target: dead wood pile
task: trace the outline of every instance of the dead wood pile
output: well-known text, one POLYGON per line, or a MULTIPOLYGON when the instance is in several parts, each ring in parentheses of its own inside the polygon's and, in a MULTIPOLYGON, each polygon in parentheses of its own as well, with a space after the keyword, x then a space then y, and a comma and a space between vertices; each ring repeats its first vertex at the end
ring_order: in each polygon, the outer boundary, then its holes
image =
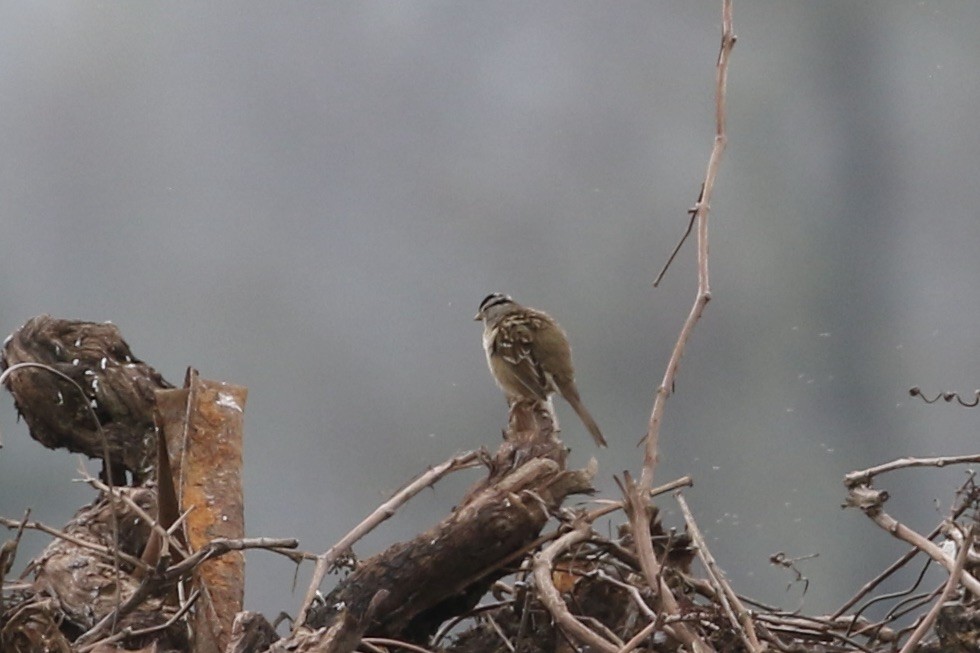
POLYGON ((915 534, 883 510, 887 494, 872 487, 874 477, 903 466, 980 462, 980 457, 902 460, 847 476, 848 501, 887 531, 913 545, 909 555, 863 588, 838 614, 808 617, 761 605, 735 593, 709 552, 680 489, 691 483, 686 477, 640 495, 628 474, 621 481, 625 498, 569 508, 568 497, 591 494, 595 467, 569 471, 548 410, 540 405, 515 405, 503 443, 496 453, 463 454, 429 470, 400 491, 333 548, 317 556, 297 551, 294 539, 245 538, 240 477, 244 388, 188 376, 183 388, 175 389, 150 367, 135 358, 115 327, 39 316, 10 337, 3 350, 4 379, 34 438, 46 446, 64 448, 106 461, 101 479, 87 479, 99 496, 59 530, 25 517, 1 520, 14 534, 0 549, 3 590, 0 606, 0 651, 256 651, 440 650, 457 652, 598 650, 603 651, 893 651, 915 638, 915 627, 927 626, 922 651, 977 651, 979 581, 973 543, 980 490, 970 481, 959 490, 957 509, 930 534, 915 534), (444 519, 416 537, 360 562, 323 598, 316 593, 324 573, 316 574, 290 633, 280 633, 262 615, 243 611, 245 548, 261 548, 315 563, 320 573, 350 562, 351 544, 420 490, 455 470, 482 464, 488 472, 444 519), (949 579, 919 602, 923 612, 911 619, 896 609, 875 622, 863 615, 877 585, 920 553, 949 570, 949 579), (12 577, 19 536, 27 528, 50 533, 50 546, 12 577), (651 498, 673 491, 687 523, 683 533, 664 528, 651 498), (600 534, 599 521, 624 517, 612 537, 600 534), (932 542, 940 536, 957 545, 959 554, 932 542))

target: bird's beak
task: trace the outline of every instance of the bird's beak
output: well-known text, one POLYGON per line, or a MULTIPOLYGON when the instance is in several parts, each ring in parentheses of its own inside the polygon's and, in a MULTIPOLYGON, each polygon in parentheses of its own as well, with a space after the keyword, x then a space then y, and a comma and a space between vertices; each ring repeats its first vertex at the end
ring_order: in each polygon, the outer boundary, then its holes
POLYGON ((474 317, 473 320, 475 321, 479 321, 481 320, 481 316, 478 312, 474 317))

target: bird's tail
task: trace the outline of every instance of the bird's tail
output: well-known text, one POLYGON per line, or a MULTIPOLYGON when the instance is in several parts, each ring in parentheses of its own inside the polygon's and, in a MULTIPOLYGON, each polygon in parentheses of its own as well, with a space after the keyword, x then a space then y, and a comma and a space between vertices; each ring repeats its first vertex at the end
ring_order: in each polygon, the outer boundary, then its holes
POLYGON ((607 443, 602 434, 597 424, 582 402, 576 388, 570 384, 562 392, 563 396, 572 407, 580 418, 590 433, 598 447, 606 447, 607 443))

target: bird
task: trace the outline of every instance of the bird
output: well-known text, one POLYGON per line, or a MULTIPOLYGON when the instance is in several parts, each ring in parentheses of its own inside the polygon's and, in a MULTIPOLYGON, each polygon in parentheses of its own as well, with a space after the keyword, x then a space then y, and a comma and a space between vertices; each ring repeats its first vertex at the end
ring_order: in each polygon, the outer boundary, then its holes
POLYGON ((505 294, 497 292, 488 295, 481 303, 474 319, 484 323, 483 344, 491 374, 510 402, 529 399, 547 402, 556 391, 570 404, 590 433, 597 446, 604 448, 607 444, 597 424, 582 402, 575 382, 570 347, 566 333, 554 319, 545 312, 521 305, 505 294))

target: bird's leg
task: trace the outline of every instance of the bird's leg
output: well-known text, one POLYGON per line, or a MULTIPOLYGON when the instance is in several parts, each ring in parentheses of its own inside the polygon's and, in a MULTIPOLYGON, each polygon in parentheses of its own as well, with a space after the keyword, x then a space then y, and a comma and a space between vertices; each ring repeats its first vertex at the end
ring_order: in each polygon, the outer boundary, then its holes
POLYGON ((547 401, 542 404, 547 410, 548 417, 552 423, 552 427, 555 432, 560 432, 560 427, 558 418, 554 403, 554 395, 549 395, 547 401))

